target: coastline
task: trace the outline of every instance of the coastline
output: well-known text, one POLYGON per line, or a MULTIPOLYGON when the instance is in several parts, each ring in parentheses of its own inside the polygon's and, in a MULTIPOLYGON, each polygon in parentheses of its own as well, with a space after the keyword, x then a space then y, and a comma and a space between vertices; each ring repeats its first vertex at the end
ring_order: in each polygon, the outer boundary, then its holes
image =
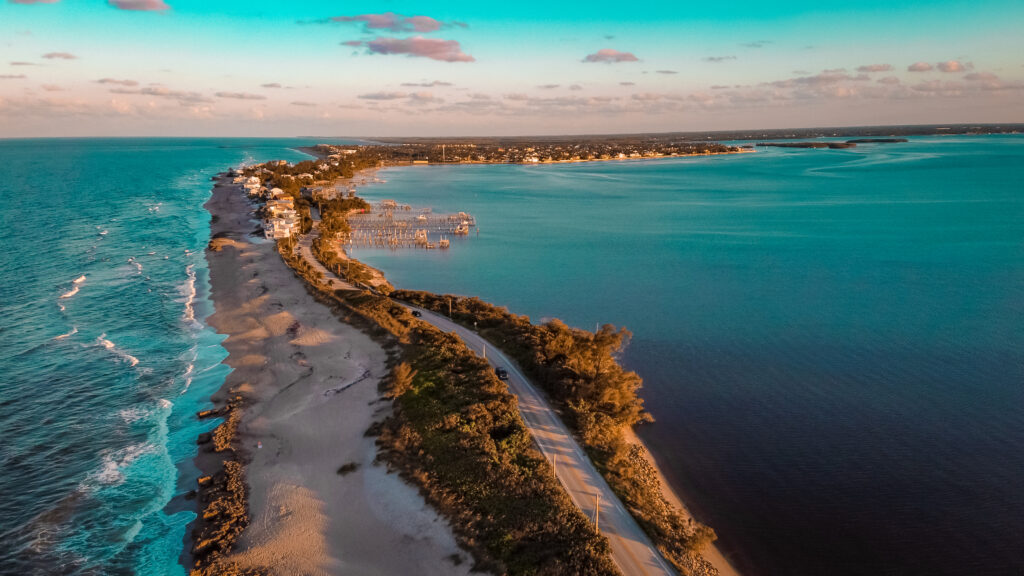
MULTIPOLYGON (((666 476, 657 461, 657 455, 653 453, 648 445, 640 438, 635 429, 627 429, 625 433, 628 442, 642 446, 646 458, 656 472, 661 485, 661 491, 666 500, 686 517, 697 520, 666 476)), ((720 576, 740 576, 742 575, 713 541, 700 555, 718 571, 720 576)), ((536 164, 554 164, 617 161, 662 160, 674 158, 685 158, 700 156, 752 153, 757 151, 752 149, 741 149, 736 152, 728 152, 709 154, 699 154, 645 158, 605 159, 541 162, 536 164)), ((397 164, 375 168, 371 168, 358 172, 348 181, 353 184, 362 174, 381 174, 388 169, 423 165, 397 164)), ((455 165, 500 165, 504 163, 476 162, 463 162, 455 165)), ((341 250, 342 258, 349 258, 346 251, 341 250)), ((302 149, 306 153, 311 153, 308 149, 302 149)), ((374 270, 379 274, 386 278, 381 272, 374 270)), ((528 166, 533 164, 519 164, 528 166)))
MULTIPOLYGON (((252 206, 241 190, 221 175, 206 206, 211 214, 211 241, 206 253, 210 271, 211 298, 216 311, 206 320, 218 333, 225 334, 226 364, 233 369, 211 401, 220 408, 231 399, 238 403, 237 415, 216 429, 232 431, 229 450, 216 451, 204 437, 195 463, 205 477, 214 476, 234 458, 241 464, 245 480, 244 519, 235 534, 237 541, 210 555, 206 565, 212 574, 227 567, 258 572, 319 574, 372 571, 378 574, 468 574, 469 569, 448 525, 427 505, 416 489, 374 463, 377 453, 374 439, 363 435, 367 428, 390 411, 388 403, 379 402, 378 382, 387 373, 388 353, 359 329, 340 321, 327 307, 316 301, 277 253, 275 243, 253 239, 252 206)), ((193 540, 219 518, 201 510, 213 497, 210 489, 200 488, 200 515, 190 528, 193 540)), ((182 562, 190 569, 196 559, 186 552, 182 562)), ((220 447, 215 430, 212 444, 220 447)))
MULTIPOLYGON (((685 518, 690 518, 697 520, 666 476, 657 461, 657 455, 653 453, 648 445, 640 438, 635 429, 628 429, 626 433, 626 438, 630 443, 637 444, 643 448, 647 460, 655 470, 660 481, 662 494, 669 503, 680 511, 685 518)), ((738 570, 716 544, 712 542, 701 554, 722 576, 742 576, 738 570)), ((752 153, 756 150, 742 149, 737 152, 732 152, 679 156, 667 156, 652 158, 602 159, 597 160, 548 162, 543 164, 592 162, 642 160, 658 160, 674 158, 685 158, 695 156, 752 153)), ((408 166, 422 166, 401 164, 370 169, 366 172, 381 173, 390 168, 400 168, 408 166)), ((499 163, 468 162, 453 165, 471 164, 500 165, 499 163)), ((354 182, 361 173, 358 173, 350 180, 354 182)), ((342 250, 343 258, 348 258, 348 253, 342 250)))

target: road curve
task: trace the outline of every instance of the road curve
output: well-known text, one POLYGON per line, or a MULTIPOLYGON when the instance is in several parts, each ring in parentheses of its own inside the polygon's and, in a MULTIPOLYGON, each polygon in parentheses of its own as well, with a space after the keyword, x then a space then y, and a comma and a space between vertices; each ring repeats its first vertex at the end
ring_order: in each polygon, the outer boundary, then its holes
POLYGON ((421 319, 446 332, 455 332, 475 353, 484 355, 492 366, 506 368, 509 375, 508 384, 511 392, 517 396, 520 411, 529 430, 542 453, 555 468, 558 478, 577 507, 592 520, 599 509, 599 529, 610 541, 613 560, 624 575, 676 575, 597 471, 578 443, 541 394, 503 353, 474 332, 430 311, 402 303, 404 307, 421 312, 421 319))

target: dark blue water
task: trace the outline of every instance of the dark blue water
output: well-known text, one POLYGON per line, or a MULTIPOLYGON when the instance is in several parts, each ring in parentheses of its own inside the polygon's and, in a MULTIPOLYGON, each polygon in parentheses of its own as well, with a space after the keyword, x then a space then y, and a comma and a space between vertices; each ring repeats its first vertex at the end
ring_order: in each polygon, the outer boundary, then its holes
POLYGON ((195 513, 165 508, 173 498, 194 487, 196 472, 191 465, 197 434, 215 425, 194 418, 226 376, 220 337, 202 323, 212 308, 207 299, 207 271, 203 250, 209 239, 209 214, 201 207, 210 195, 210 176, 243 162, 307 158, 289 148, 303 142, 272 140, 0 140, 3 175, 0 179, 0 254, 0 462, 0 574, 185 574, 177 564, 187 524, 195 513))
POLYGON ((699 517, 717 529, 723 549, 745 573, 769 575, 1018 575, 1024 573, 1024 271, 1024 138, 1017 136, 914 138, 906 144, 864 145, 848 150, 759 150, 756 154, 661 161, 540 166, 413 167, 384 171, 387 184, 365 188, 363 194, 448 211, 465 210, 476 215, 481 235, 455 240, 449 252, 356 250, 355 255, 380 268, 400 287, 477 295, 535 318, 559 317, 587 329, 599 321, 626 325, 635 335, 624 360, 645 379, 644 399, 658 422, 641 430, 673 483, 699 517))

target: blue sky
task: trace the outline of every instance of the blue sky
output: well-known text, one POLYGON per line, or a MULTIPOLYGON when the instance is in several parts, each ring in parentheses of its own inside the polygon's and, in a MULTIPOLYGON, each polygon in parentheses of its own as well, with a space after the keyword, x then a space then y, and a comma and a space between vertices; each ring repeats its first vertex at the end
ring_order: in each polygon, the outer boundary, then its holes
POLYGON ((899 123, 1024 122, 1024 3, 1017 1, 884 2, 869 0, 842 4, 818 2, 612 2, 502 3, 454 0, 447 2, 385 2, 193 0, 0 0, 0 136, 119 135, 428 135, 584 133, 757 128, 899 123))

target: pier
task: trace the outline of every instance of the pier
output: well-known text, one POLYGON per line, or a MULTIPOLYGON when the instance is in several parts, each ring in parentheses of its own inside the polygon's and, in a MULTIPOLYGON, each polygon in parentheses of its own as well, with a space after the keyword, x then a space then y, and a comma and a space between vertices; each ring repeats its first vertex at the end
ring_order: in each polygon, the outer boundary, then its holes
POLYGON ((467 236, 476 226, 475 219, 469 214, 462 212, 451 214, 434 214, 430 208, 414 211, 409 205, 400 205, 390 200, 386 200, 375 206, 370 213, 352 214, 347 218, 351 231, 344 243, 354 247, 407 248, 448 248, 452 236, 467 236))

